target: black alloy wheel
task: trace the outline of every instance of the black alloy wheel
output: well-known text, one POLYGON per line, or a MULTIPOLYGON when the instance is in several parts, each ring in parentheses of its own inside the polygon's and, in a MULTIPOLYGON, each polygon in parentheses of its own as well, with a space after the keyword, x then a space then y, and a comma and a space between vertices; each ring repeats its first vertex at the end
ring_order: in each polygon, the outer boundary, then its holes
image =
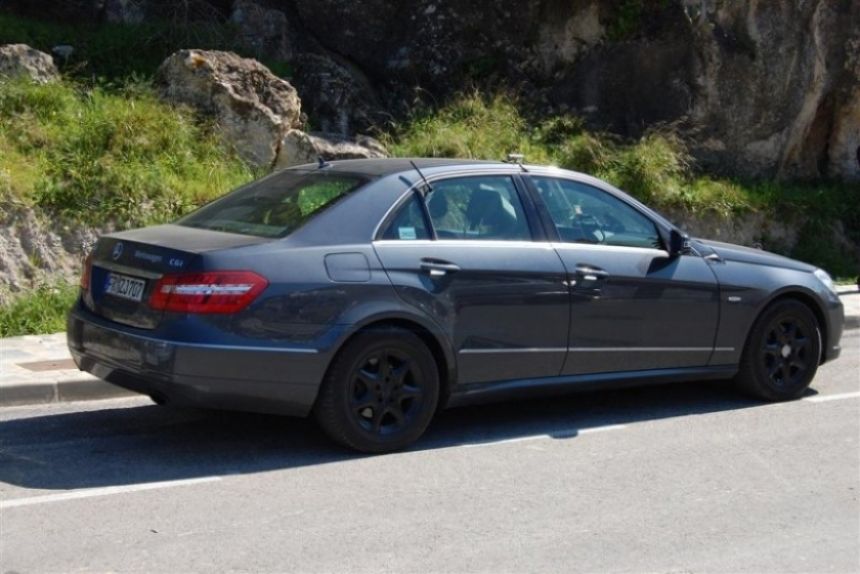
POLYGON ((804 378, 809 367, 811 343, 811 335, 817 337, 817 334, 806 333, 804 324, 795 318, 790 318, 775 320, 768 328, 762 350, 762 357, 770 383, 776 387, 791 386, 804 378))
POLYGON ((821 354, 821 340, 818 323, 814 314, 808 306, 797 300, 781 300, 766 309, 754 324, 745 348, 736 380, 742 389, 759 398, 774 401, 790 400, 800 397, 806 390, 816 373, 821 354))
POLYGON ((361 365, 353 372, 350 391, 352 402, 352 413, 359 425, 367 431, 383 435, 397 432, 409 424, 420 410, 424 383, 422 374, 416 363, 407 354, 395 349, 385 349, 371 353, 360 361, 361 365))
POLYGON ((332 438, 348 447, 367 452, 386 452, 401 449, 420 437, 428 425, 435 411, 439 394, 439 377, 434 357, 420 338, 408 330, 390 328, 360 333, 343 348, 335 360, 322 386, 315 410, 320 425, 332 438))

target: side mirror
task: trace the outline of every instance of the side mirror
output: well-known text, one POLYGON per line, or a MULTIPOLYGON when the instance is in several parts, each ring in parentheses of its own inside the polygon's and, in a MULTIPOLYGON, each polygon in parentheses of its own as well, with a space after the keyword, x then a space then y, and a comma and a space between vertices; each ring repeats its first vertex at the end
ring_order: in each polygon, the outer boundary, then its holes
POLYGON ((685 254, 689 249, 689 236, 673 228, 670 233, 669 244, 669 254, 673 257, 685 254))

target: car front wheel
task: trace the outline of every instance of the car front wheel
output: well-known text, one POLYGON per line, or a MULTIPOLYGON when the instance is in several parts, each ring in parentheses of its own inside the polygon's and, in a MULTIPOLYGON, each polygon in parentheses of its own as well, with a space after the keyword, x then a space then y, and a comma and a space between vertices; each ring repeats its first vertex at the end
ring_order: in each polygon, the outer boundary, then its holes
POLYGON ((338 443, 363 452, 380 453, 402 449, 419 438, 428 426, 436 409, 439 395, 439 375, 434 357, 422 340, 411 331, 396 328, 363 331, 348 342, 335 358, 323 382, 315 409, 316 418, 325 432, 338 443))
POLYGON ((775 303, 765 310, 754 324, 745 349, 736 381, 743 390, 758 398, 771 401, 783 401, 799 398, 809 386, 817 370, 821 352, 821 342, 818 323, 815 316, 808 306, 796 300, 783 300, 775 303))

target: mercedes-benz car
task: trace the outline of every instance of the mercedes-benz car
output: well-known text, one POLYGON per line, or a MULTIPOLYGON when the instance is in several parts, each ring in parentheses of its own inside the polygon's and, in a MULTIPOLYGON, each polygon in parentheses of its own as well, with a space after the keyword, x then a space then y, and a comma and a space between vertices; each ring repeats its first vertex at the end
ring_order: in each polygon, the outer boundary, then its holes
POLYGON ((383 452, 404 448, 420 437, 439 409, 480 401, 597 387, 710 379, 734 379, 741 388, 762 400, 792 400, 804 394, 820 364, 839 356, 844 312, 829 277, 822 269, 757 249, 689 237, 662 216, 607 183, 584 174, 538 165, 439 159, 327 161, 283 170, 229 193, 174 223, 101 236, 85 263, 79 298, 68 318, 68 344, 78 367, 112 383, 150 396, 157 402, 305 416, 312 413, 332 439, 360 451, 383 452))

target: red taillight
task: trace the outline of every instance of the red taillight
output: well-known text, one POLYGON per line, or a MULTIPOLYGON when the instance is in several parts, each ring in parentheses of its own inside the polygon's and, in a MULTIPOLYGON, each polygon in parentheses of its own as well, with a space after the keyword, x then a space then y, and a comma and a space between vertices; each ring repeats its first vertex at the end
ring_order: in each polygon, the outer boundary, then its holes
POLYGON ((167 275, 158 280, 150 297, 149 304, 153 309, 187 313, 216 313, 225 314, 238 312, 246 307, 268 286, 268 282, 264 277, 249 271, 213 271, 209 272, 167 275))
POLYGON ((80 278, 80 288, 84 291, 88 291, 90 286, 90 282, 92 270, 93 252, 92 250, 85 258, 83 261, 82 270, 80 278))

